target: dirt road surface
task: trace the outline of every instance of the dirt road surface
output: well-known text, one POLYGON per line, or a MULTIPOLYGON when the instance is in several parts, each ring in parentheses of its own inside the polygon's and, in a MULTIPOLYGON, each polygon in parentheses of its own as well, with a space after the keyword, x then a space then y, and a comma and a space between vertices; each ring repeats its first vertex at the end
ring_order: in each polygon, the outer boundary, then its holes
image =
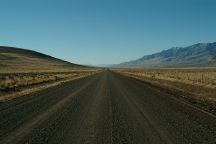
POLYGON ((25 96, 0 104, 0 144, 97 144, 187 144, 216 144, 216 116, 212 115, 176 98, 173 96, 132 78, 126 77, 107 70, 99 74, 66 83, 60 86, 53 87, 34 94, 25 96))

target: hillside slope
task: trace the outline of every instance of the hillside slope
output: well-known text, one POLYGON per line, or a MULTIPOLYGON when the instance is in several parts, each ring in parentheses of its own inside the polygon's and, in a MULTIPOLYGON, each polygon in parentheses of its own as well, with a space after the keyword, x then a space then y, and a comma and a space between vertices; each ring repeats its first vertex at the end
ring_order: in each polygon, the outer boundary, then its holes
POLYGON ((25 49, 10 47, 0 46, 0 72, 28 72, 51 71, 66 71, 76 69, 85 68, 84 66, 78 65, 61 60, 35 51, 25 49))
POLYGON ((161 67, 209 67, 216 66, 216 42, 214 43, 201 43, 197 44, 187 47, 179 47, 173 48, 166 50, 150 55, 148 55, 136 60, 122 63, 117 66, 122 67, 141 67, 148 68, 156 67, 154 68, 161 67))

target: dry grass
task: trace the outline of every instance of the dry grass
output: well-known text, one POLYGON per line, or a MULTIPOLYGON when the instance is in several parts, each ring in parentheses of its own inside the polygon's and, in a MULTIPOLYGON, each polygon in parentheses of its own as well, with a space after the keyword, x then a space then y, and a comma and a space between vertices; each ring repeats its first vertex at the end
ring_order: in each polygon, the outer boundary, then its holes
POLYGON ((211 111, 215 111, 212 113, 216 113, 216 69, 210 68, 212 69, 113 69, 114 71, 124 75, 138 79, 167 90, 173 91, 177 92, 180 97, 185 99, 192 103, 204 108, 206 110, 211 111))
POLYGON ((190 84, 203 86, 205 87, 216 88, 216 69, 161 69, 145 70, 139 69, 135 70, 127 69, 120 69, 117 71, 130 75, 134 75, 142 77, 148 77, 156 79, 160 79, 164 80, 175 81, 190 84))
POLYGON ((49 72, 29 73, 1 73, 0 76, 0 102, 3 102, 17 97, 20 96, 34 92, 50 87, 69 81, 79 78, 84 77, 98 73, 101 70, 75 70, 77 71, 65 72, 49 72))

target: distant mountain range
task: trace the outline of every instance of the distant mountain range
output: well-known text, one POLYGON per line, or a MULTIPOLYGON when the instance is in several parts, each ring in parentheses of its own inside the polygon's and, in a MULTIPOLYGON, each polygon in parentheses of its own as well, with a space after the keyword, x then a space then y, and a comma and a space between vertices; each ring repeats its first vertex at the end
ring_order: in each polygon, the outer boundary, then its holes
POLYGON ((10 47, 0 46, 0 72, 30 72, 49 71, 68 71, 76 69, 86 68, 86 67, 68 62, 63 60, 58 59, 51 56, 34 51, 25 49, 10 47))
POLYGON ((137 67, 150 68, 179 67, 212 67, 216 66, 216 42, 212 43, 199 43, 191 46, 185 47, 176 47, 166 50, 161 51, 161 52, 150 55, 143 56, 142 58, 135 60, 127 62, 122 63, 118 65, 115 66, 120 67, 137 67))

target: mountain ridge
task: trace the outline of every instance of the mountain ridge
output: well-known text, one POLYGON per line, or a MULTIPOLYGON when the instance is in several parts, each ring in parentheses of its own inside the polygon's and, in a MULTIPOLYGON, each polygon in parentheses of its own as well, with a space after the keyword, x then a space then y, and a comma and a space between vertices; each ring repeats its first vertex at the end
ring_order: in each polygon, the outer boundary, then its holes
POLYGON ((116 67, 134 67, 153 68, 174 67, 201 67, 216 66, 216 42, 212 42, 214 43, 200 43, 196 44, 186 47, 175 47, 155 53, 150 55, 146 55, 136 60, 121 63, 116 67))

